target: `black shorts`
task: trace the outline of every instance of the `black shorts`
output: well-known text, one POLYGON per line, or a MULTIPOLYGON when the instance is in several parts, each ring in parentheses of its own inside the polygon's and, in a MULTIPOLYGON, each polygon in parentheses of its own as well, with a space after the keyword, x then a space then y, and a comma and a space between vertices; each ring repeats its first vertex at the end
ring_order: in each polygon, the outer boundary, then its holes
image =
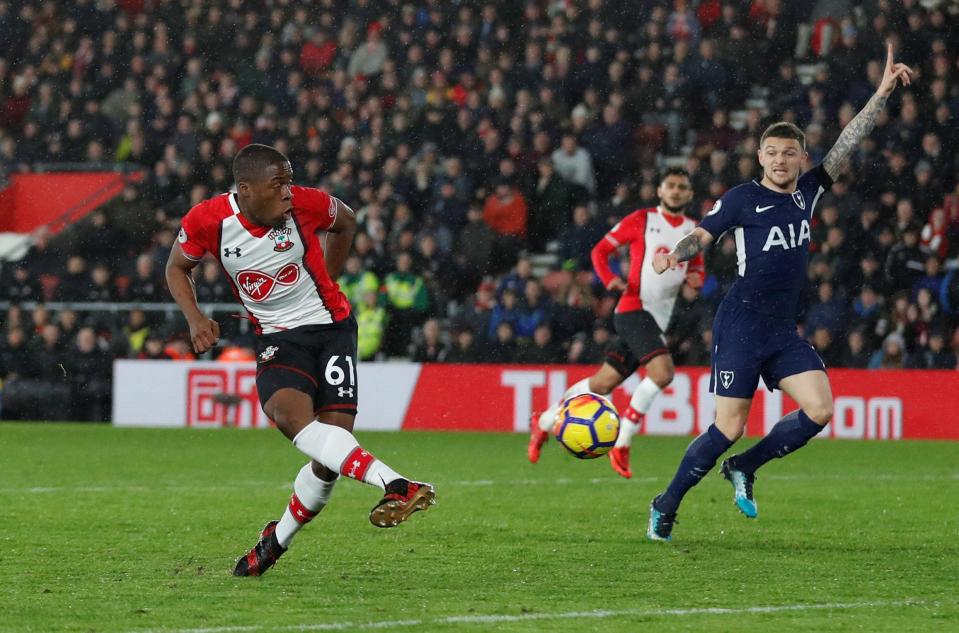
POLYGON ((617 335, 607 348, 605 362, 622 375, 628 377, 656 356, 669 353, 666 341, 655 319, 645 309, 621 313, 615 313, 613 319, 617 335))
POLYGON ((332 411, 356 414, 358 394, 357 357, 357 322, 352 314, 345 320, 332 324, 303 326, 286 331, 258 336, 257 344, 258 350, 256 384, 262 407, 278 389, 291 388, 304 392, 313 399, 315 412, 332 411))

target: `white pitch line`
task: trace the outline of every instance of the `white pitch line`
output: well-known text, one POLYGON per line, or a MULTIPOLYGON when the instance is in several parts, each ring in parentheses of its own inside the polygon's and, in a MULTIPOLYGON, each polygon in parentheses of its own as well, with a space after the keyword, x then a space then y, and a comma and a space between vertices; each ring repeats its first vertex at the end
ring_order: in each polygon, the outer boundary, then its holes
POLYGON ((127 633, 254 633, 260 631, 317 631, 368 630, 458 624, 497 624, 545 620, 600 619, 631 617, 676 617, 706 615, 745 615, 830 610, 848 610, 875 607, 914 606, 922 603, 914 600, 897 600, 843 603, 775 605, 737 608, 705 607, 701 608, 606 610, 547 613, 532 613, 512 615, 458 615, 427 619, 415 619, 357 622, 337 622, 288 625, 255 625, 212 627, 181 629, 144 629, 132 630, 127 633))
MULTIPOLYGON (((100 493, 166 491, 203 492, 217 492, 255 488, 272 488, 289 490, 293 482, 261 481, 248 481, 221 485, 161 484, 152 486, 140 485, 88 485, 55 487, 39 486, 17 487, 0 487, 0 494, 100 493)), ((508 486, 572 485, 576 484, 607 485, 665 482, 667 477, 635 477, 629 480, 611 476, 587 478, 561 477, 557 478, 497 480, 492 479, 436 481, 437 486, 486 487, 497 485, 508 486)), ((900 482, 914 481, 927 482, 959 482, 959 472, 942 475, 904 475, 886 474, 851 476, 845 475, 763 475, 763 481, 845 481, 900 482)))

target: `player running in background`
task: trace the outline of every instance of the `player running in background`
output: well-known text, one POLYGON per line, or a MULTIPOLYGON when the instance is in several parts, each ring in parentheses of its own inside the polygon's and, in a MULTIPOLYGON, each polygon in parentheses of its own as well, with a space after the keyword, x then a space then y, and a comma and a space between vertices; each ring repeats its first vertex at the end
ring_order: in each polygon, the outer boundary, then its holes
POLYGON ((294 185, 290 160, 271 146, 252 144, 243 148, 234 159, 233 171, 237 192, 220 195, 194 206, 183 219, 177 247, 172 250, 165 273, 171 293, 187 318, 196 353, 208 351, 219 339, 219 325, 199 310, 190 273, 207 251, 217 257, 238 299, 242 302, 256 328, 258 349, 257 388, 262 408, 278 429, 311 459, 295 477, 292 497, 281 519, 268 522, 255 546, 236 562, 235 576, 257 576, 266 572, 287 549, 294 535, 325 507, 340 474, 383 489, 385 494, 369 515, 373 525, 390 528, 406 520, 414 511, 425 510, 435 501, 432 486, 408 480, 361 448, 352 433, 357 404, 357 325, 349 303, 335 282, 351 248, 356 222, 351 208, 321 190, 294 185), (318 231, 327 231, 324 244, 317 237, 318 231))
POLYGON ((576 383, 565 392, 561 401, 540 414, 534 414, 530 422, 531 435, 528 447, 528 458, 535 463, 554 423, 557 412, 563 401, 576 395, 590 393, 606 396, 642 366, 646 366, 646 376, 633 392, 629 405, 621 417, 621 427, 615 446, 609 454, 612 466, 622 477, 631 478, 629 453, 632 436, 640 429, 643 418, 657 394, 672 382, 674 367, 663 333, 668 325, 676 298, 683 282, 699 289, 703 284, 704 268, 702 254, 662 276, 653 275, 651 263, 655 253, 668 251, 669 246, 695 228, 695 222, 683 215, 694 197, 689 174, 682 168, 670 168, 663 173, 657 193, 661 203, 658 207, 637 210, 627 216, 607 233, 592 249, 592 260, 596 273, 608 290, 622 292, 613 317, 618 336, 606 351, 606 360, 593 375, 576 383), (619 249, 629 247, 630 269, 626 280, 611 271, 608 258, 619 249))
POLYGON ((677 510, 685 494, 714 466, 717 460, 743 434, 751 404, 760 376, 768 389, 779 388, 796 401, 800 408, 783 417, 763 439, 747 450, 724 461, 721 470, 734 489, 734 503, 746 517, 757 517, 758 508, 752 494, 756 470, 775 457, 783 457, 798 449, 820 432, 832 417, 832 394, 824 364, 813 347, 798 334, 796 320, 800 295, 806 276, 811 220, 817 202, 845 166, 850 155, 873 128, 877 117, 899 82, 909 86, 911 69, 894 61, 892 48, 889 44, 884 74, 876 91, 858 115, 847 124, 821 164, 800 176, 801 163, 806 156, 802 130, 788 122, 773 123, 762 135, 757 156, 764 172, 761 180, 739 185, 726 192, 693 232, 679 241, 671 252, 656 255, 652 266, 660 275, 694 257, 726 231, 734 229, 738 255, 738 278, 723 300, 714 319, 711 390, 715 395, 716 421, 689 445, 672 482, 651 504, 647 536, 654 540, 670 540, 677 510))

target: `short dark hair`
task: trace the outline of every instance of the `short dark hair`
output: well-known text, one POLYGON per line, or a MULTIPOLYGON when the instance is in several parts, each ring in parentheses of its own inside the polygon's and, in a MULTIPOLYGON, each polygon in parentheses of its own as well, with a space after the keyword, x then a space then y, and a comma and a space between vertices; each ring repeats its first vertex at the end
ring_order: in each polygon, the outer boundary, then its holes
POLYGON ((766 139, 771 137, 778 138, 793 139, 798 141, 804 151, 805 149, 805 134, 799 127, 792 123, 785 121, 781 121, 772 124, 766 128, 761 137, 760 142, 760 146, 764 143, 766 139))
POLYGON ((270 165, 288 163, 288 158, 281 152, 271 146, 260 144, 248 144, 238 152, 233 161, 232 169, 235 182, 247 181, 246 182, 259 180, 262 176, 263 171, 270 165))
POLYGON ((659 180, 660 183, 664 182, 669 176, 680 176, 686 178, 687 180, 691 180, 690 174, 685 168, 681 167, 670 167, 663 171, 659 180))

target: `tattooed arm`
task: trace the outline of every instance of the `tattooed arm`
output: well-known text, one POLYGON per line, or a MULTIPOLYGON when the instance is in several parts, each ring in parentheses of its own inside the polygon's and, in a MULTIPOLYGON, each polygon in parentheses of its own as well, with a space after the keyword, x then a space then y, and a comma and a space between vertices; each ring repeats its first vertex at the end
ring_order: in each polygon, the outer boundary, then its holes
POLYGON ((887 100, 900 81, 905 85, 911 84, 911 71, 907 65, 893 62, 892 44, 887 44, 887 57, 883 77, 877 90, 862 110, 845 126, 836 142, 824 158, 823 167, 832 179, 836 179, 844 169, 850 155, 869 134, 874 129, 876 118, 885 105, 887 100))
POLYGON ((659 253, 653 256, 653 270, 658 274, 662 274, 665 270, 675 268, 682 262, 692 259, 713 242, 713 236, 703 228, 697 227, 692 232, 681 239, 670 253, 659 253))

